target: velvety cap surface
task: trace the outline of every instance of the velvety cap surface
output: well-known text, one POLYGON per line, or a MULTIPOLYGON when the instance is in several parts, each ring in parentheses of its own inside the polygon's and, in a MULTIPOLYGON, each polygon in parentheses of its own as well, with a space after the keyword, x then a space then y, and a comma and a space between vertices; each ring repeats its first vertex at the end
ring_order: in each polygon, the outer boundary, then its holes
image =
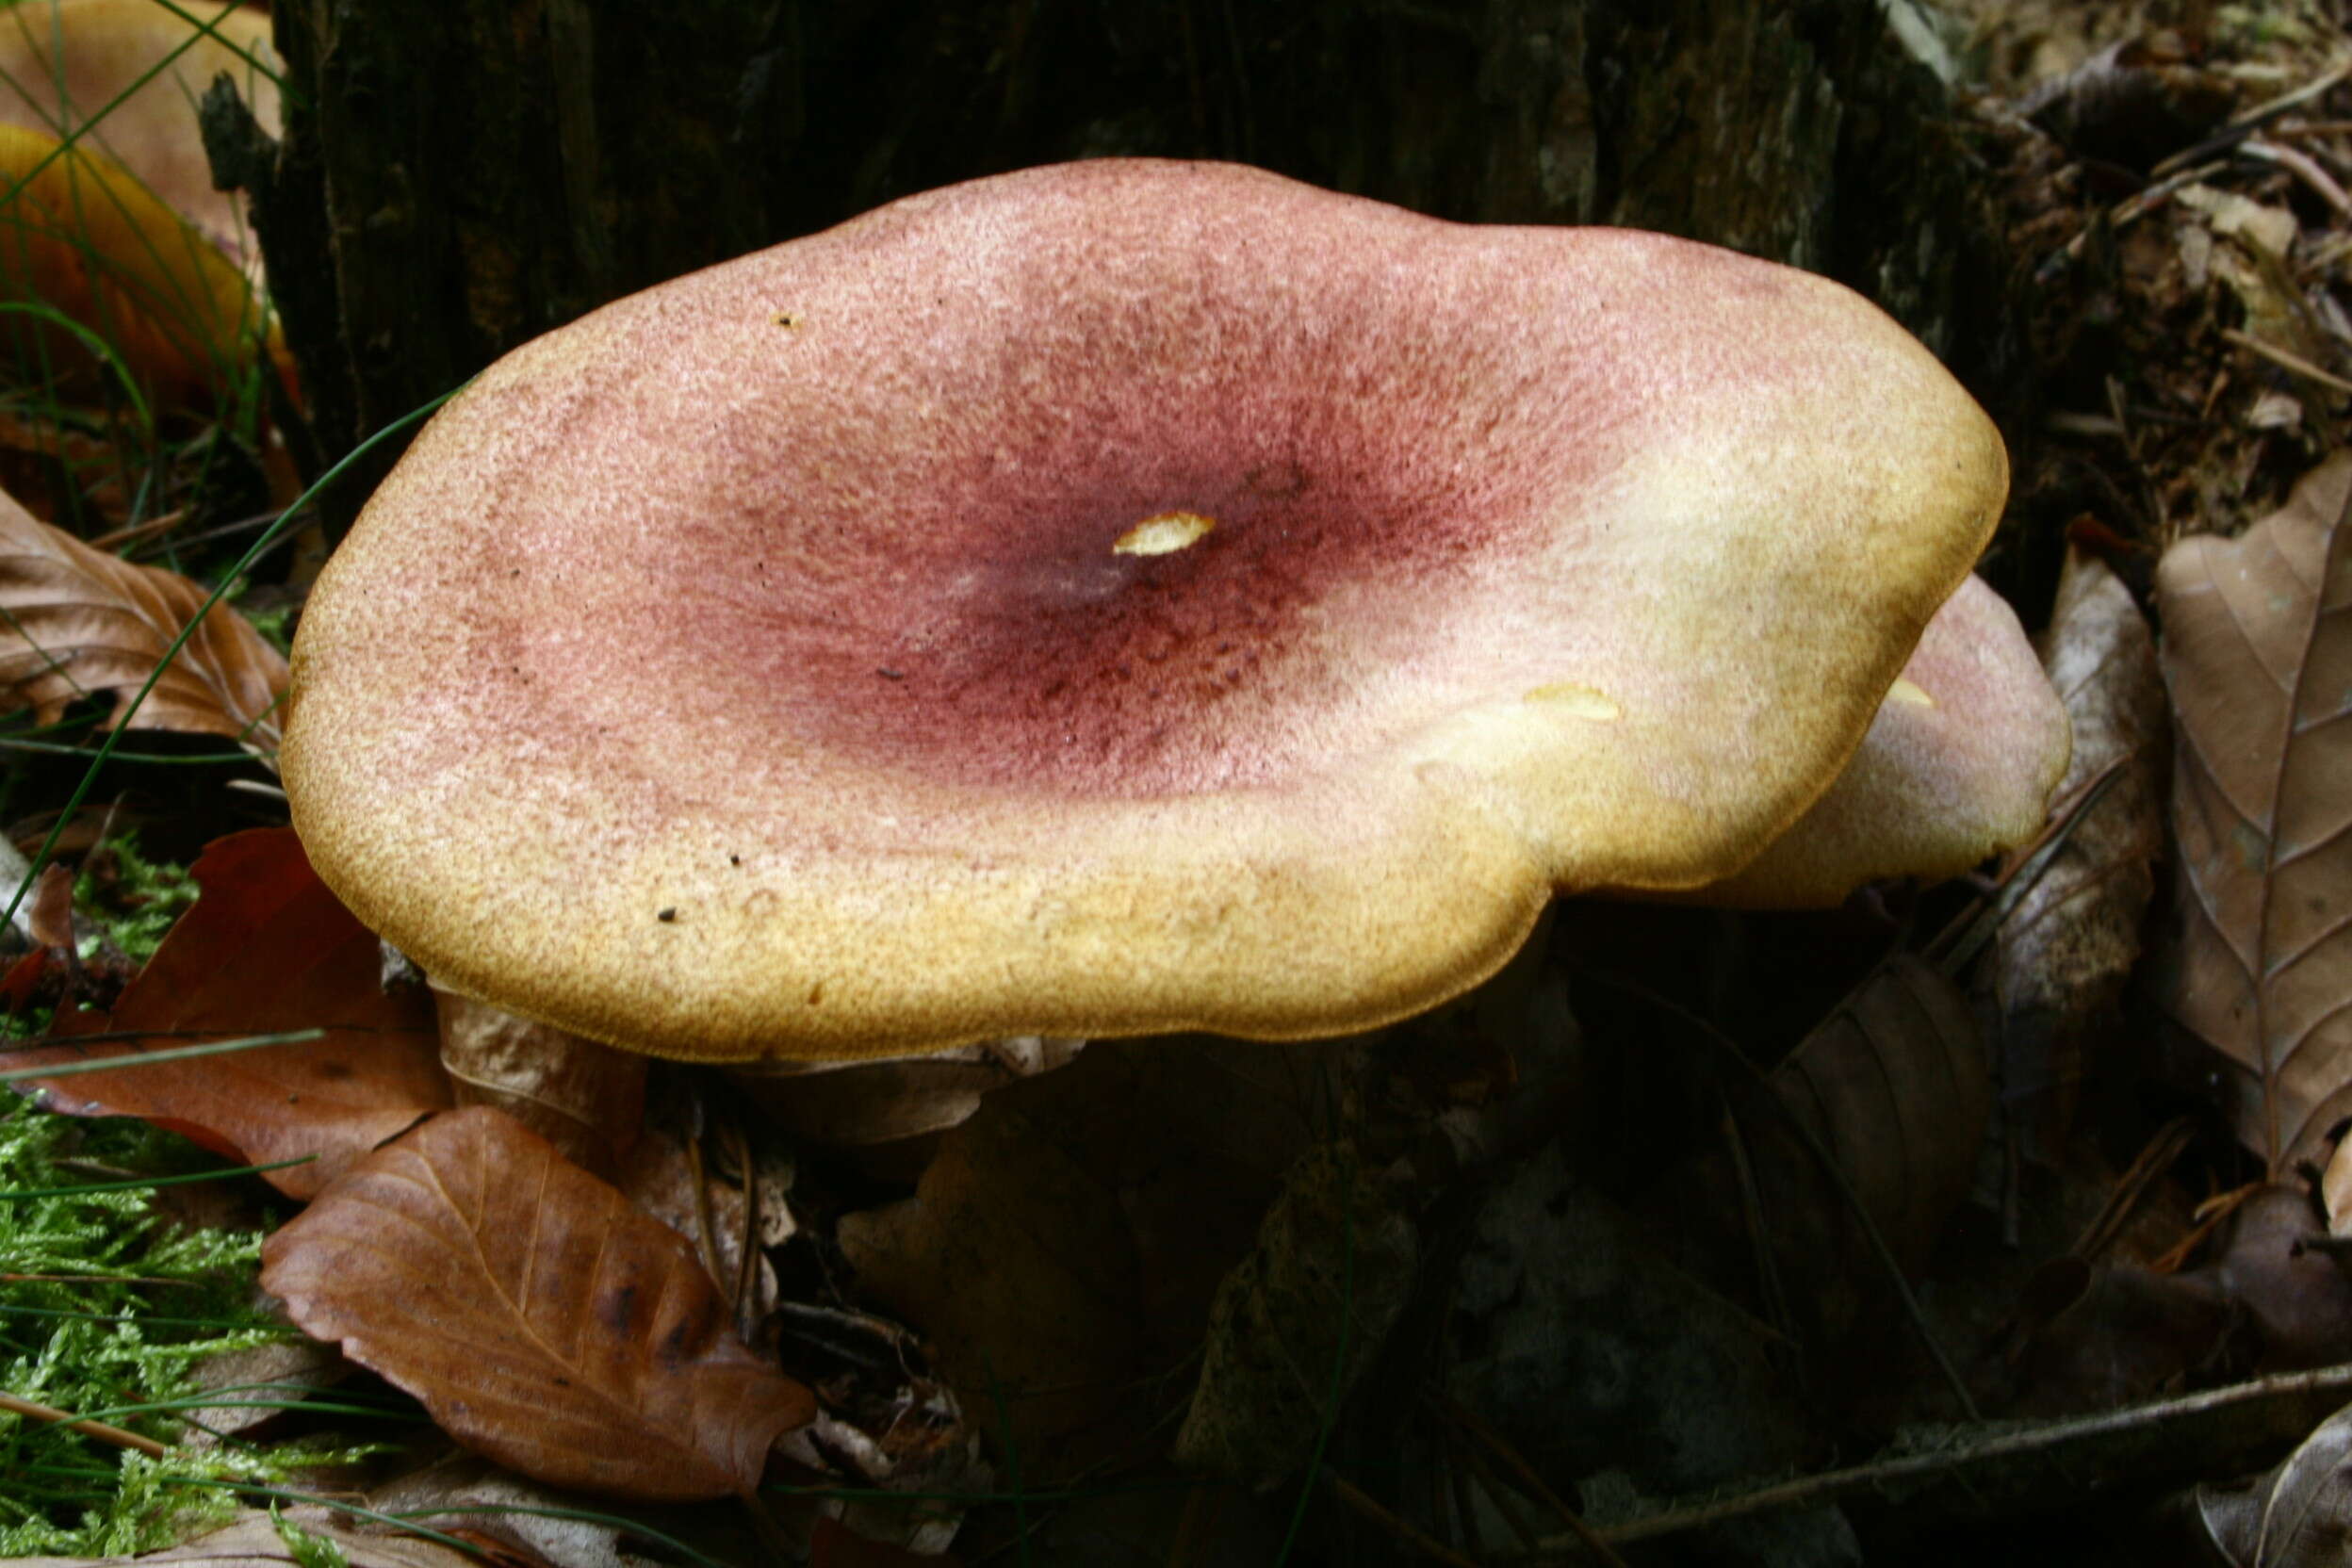
POLYGON ((1736 872, 1807 808, 1854 750, 1929 618, 1965 577, 2001 507, 2006 463, 1992 425, 1924 350, 1861 298, 1811 275, 1628 231, 1460 227, 1232 166, 1110 160, 1032 171, 941 190, 618 302, 495 365, 424 432, 322 577, 301 629, 284 775, 313 862, 352 907, 448 985, 612 1042, 686 1056, 827 1056, 907 1051, 1005 1035, 1106 1036, 1197 1027, 1266 1038, 1348 1032, 1432 1005, 1498 967, 1555 890, 1699 886, 1736 872))

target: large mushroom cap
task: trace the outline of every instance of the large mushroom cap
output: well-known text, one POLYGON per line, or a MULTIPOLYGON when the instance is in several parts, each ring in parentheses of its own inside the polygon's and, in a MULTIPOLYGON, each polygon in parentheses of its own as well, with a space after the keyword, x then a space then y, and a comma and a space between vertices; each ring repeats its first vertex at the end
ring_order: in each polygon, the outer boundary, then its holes
POLYGON ((835 1056, 919 1049, 1011 1034, 1109 1036, 1188 1028, 1291 1038, 1370 1027, 1462 991, 1504 961, 1555 890, 1691 887, 1731 874, 1805 810, 1853 752, 1930 616, 1964 578, 2001 509, 2006 465, 1993 426, 1925 351, 1857 295, 1812 276, 1689 243, 1626 231, 1461 227, 1233 166, 1102 160, 945 188, 621 302, 508 355, 424 432, 321 579, 301 629, 284 775, 312 861, 351 906, 449 986, 611 1042, 687 1057, 835 1056))

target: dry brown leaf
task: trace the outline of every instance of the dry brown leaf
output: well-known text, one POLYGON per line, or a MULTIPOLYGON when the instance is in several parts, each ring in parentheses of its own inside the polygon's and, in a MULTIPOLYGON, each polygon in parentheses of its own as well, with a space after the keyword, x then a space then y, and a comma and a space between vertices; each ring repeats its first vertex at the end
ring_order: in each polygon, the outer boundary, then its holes
MULTIPOLYGON (((621 1155, 614 1182, 634 1207, 669 1226, 687 1239, 730 1297, 743 1275, 745 1244, 752 1244, 751 1304, 737 1309, 737 1323, 760 1321, 777 1301, 776 1277, 765 1254, 770 1206, 782 1201, 763 1190, 760 1211, 760 1235, 747 1236, 744 1191, 739 1182, 723 1180, 689 1156, 686 1147, 664 1131, 646 1126, 621 1155)), ((788 1211, 783 1216, 787 1234, 792 1223, 788 1211)))
POLYGON ((548 1483, 640 1499, 681 1501, 746 1494, 759 1484, 774 1441, 815 1413, 808 1391, 743 1348, 728 1331, 728 1309, 686 1241, 667 1226, 634 1210, 617 1190, 565 1161, 550 1144, 488 1106, 444 1114, 362 1161, 265 1245, 263 1282, 302 1327, 417 1397, 453 1438, 507 1466, 548 1483))
POLYGON ((552 1142, 572 1161, 609 1180, 643 1126, 646 1057, 512 1014, 499 1007, 436 988, 434 995, 440 1031, 442 1065, 454 1083, 457 1103, 493 1105, 552 1142))
POLYGON ((2035 1418, 2109 1410, 2177 1391, 2197 1371, 2222 1362, 2238 1315, 2224 1283, 2207 1276, 2161 1273, 2135 1264, 2099 1265, 2069 1253, 2044 1263, 2028 1278, 2017 1304, 2002 1364, 2010 1374, 2010 1389, 2001 1401, 2006 1415, 2035 1418))
POLYGON ((2204 1528, 2206 1544, 2218 1551, 2218 1560, 2250 1568, 2330 1568, 2344 1561, 2347 1538, 2352 1538, 2352 1407, 2345 1407, 2321 1424, 2288 1458, 2262 1476, 2238 1485, 2200 1486, 2194 1493, 2195 1518, 2204 1528))
POLYGON ((2151 632, 2128 590, 2108 567, 2092 557, 2073 554, 2063 574, 2043 659, 2071 722, 2075 749, 2056 798, 2064 804, 2119 761, 2124 771, 2080 822, 2001 928, 1993 988, 2001 1018, 2001 1096, 2029 1156, 2047 1163, 2056 1158, 2073 1114, 2086 1058, 2097 1038, 2117 1021, 2121 992, 2140 952, 2140 931, 2153 890, 2152 858, 2162 846, 2165 730, 2164 692, 2151 632))
POLYGON ((2271 1186, 2254 1194, 2231 1212, 2214 1261, 2195 1272, 2214 1282, 2232 1303, 2238 1330, 2262 1371, 2329 1365, 2352 1359, 2352 1278, 2317 1244, 2324 1240, 2326 1226, 2313 1197, 2299 1185, 2271 1186))
MULTIPOLYGON (((36 1558, 18 1560, 18 1568, 174 1568, 184 1564, 220 1568, 286 1568, 300 1560, 271 1515, 259 1511, 244 1514, 231 1525, 174 1547, 136 1556, 101 1559, 36 1558)), ((481 1568, 475 1556, 434 1542, 374 1530, 327 1508, 296 1504, 282 1510, 283 1518, 301 1532, 335 1548, 351 1568, 481 1568)))
POLYGON ((214 606, 135 712, 128 711, 133 697, 208 597, 206 590, 178 574, 121 561, 34 518, 11 498, 0 495, 0 704, 32 707, 42 723, 54 722, 70 703, 89 694, 111 694, 116 704, 108 722, 139 729, 171 729, 232 737, 263 755, 274 755, 279 740, 280 707, 287 681, 286 662, 247 621, 224 605, 214 606))
MULTIPOLYGON (((1812 1146, 1828 1152, 1882 1238, 1908 1271, 1924 1263, 1951 1213, 1968 1194, 1992 1099, 1977 1021, 1967 1000, 1940 972, 1914 957, 1901 955, 1871 973, 1773 1070, 1769 1083, 1779 1105, 1762 1104, 1732 1086, 1740 1148, 1752 1175, 1757 1216, 1792 1316, 1821 1342, 1834 1342, 1855 1325, 1888 1289, 1884 1264, 1812 1146)), ((1752 1282, 1754 1248, 1740 1196, 1745 1184, 1731 1155, 1719 1148, 1686 1164, 1658 1184, 1641 1209, 1664 1233, 1698 1245, 1686 1255, 1703 1274, 1736 1268, 1738 1285, 1752 1282)))
MULTIPOLYGON (((546 1487, 459 1449, 423 1467, 396 1476, 368 1494, 368 1505, 380 1513, 412 1519, 469 1543, 483 1553, 482 1568, 678 1568, 680 1559, 668 1548, 644 1537, 621 1514, 583 1511, 578 1494, 546 1487)), ((696 1544, 719 1564, 751 1564, 762 1560, 743 1510, 701 1510, 693 1535, 696 1544), (737 1518, 745 1520, 730 1540, 727 1531, 737 1518)))
POLYGON ((988 1092, 1021 1079, 1069 1065, 1085 1044, 1074 1039, 1024 1037, 923 1055, 827 1063, 765 1062, 733 1065, 729 1074, 753 1096, 770 1121, 801 1137, 837 1147, 855 1148, 892 1143, 947 1130, 969 1118, 988 1092))
POLYGON ((1018 1437, 1067 1432, 1102 1417, 1121 1401, 1139 1351, 1141 1281, 1135 1244, 1117 1194, 1021 1114, 990 1103, 945 1138, 911 1200, 842 1217, 837 1233, 862 1287, 935 1341, 942 1367, 972 1407, 984 1408, 991 1394, 1002 1400, 1018 1437))
POLYGON ((437 1063, 429 1016, 420 997, 383 989, 378 942, 312 874, 291 828, 233 834, 209 845, 191 869, 202 891, 106 1020, 86 1020, 81 1027, 140 1036, 137 1040, 44 1045, 0 1056, 0 1066, 39 1066, 254 1034, 322 1027, 318 1040, 35 1082, 29 1086, 46 1108, 69 1115, 129 1115, 178 1131, 215 1152, 258 1163, 315 1155, 313 1162, 268 1173, 268 1179, 291 1197, 309 1198, 358 1156, 450 1101, 437 1063))
POLYGON ((2278 1172, 2352 1105, 2352 531, 2336 526, 2352 493, 2352 454, 2340 454, 2305 478, 2285 507, 2232 541, 2208 535, 2185 539, 2165 554, 2157 574, 2166 673, 2177 726, 2173 823, 2180 862, 2182 928, 2178 952, 2158 984, 2169 1011, 2235 1064, 2232 1113, 2239 1136, 2278 1172))
MULTIPOLYGON (((1925 1260, 1950 1214, 1966 1196, 1991 1101, 1974 1013, 1952 984, 1925 963, 1905 955, 1888 961, 1855 988, 1771 1075, 1775 1094, 1838 1161, 1847 1180, 1897 1257, 1914 1267, 1925 1260)), ((1801 1183, 1812 1185, 1817 1198, 1771 1221, 1796 1233, 1814 1230, 1823 1242, 1842 1234, 1848 1253, 1859 1254, 1849 1212, 1822 1187, 1817 1160, 1782 1141, 1783 1175, 1792 1198, 1801 1183)), ((1763 1184, 1770 1152, 1760 1146, 1751 1151, 1763 1184)), ((1755 1128, 1760 1145, 1783 1140, 1766 1129, 1755 1128)))

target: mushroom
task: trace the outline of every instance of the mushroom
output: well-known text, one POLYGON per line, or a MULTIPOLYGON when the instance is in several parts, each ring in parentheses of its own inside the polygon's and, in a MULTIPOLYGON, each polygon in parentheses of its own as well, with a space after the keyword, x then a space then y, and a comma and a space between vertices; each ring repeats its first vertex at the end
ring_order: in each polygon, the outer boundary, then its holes
POLYGON ((1854 752, 1936 610, 1961 585, 2001 509, 2007 465, 1993 425, 1924 349, 1859 296, 1807 274, 1648 233, 1459 226, 1231 165, 1109 159, 1018 172, 933 192, 610 305, 492 366, 421 434, 320 579, 299 634, 283 775, 312 862, 352 908, 449 987, 602 1041, 676 1057, 808 1059, 907 1053, 1014 1035, 1112 1037, 1195 1028, 1272 1040, 1349 1033, 1431 1007, 1500 967, 1556 891, 1692 889, 1731 877, 1807 810, 1854 752))

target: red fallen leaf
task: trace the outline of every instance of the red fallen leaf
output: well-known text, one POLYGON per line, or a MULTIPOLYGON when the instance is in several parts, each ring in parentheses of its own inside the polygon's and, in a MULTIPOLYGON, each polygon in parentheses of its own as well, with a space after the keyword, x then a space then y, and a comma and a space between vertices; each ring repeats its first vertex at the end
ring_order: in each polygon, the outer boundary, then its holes
POLYGON ((440 1116, 360 1162, 265 1245, 263 1282, 314 1337, 341 1341, 346 1355, 416 1396, 455 1440, 536 1480, 643 1500, 687 1501, 747 1493, 760 1482, 773 1442, 815 1415, 810 1392, 732 1337, 726 1303, 684 1239, 502 1113, 478 1105, 440 1116))
POLYGON ((55 958, 52 949, 37 947, 16 959, 0 978, 0 1002, 11 1015, 34 1004, 55 958))
POLYGON ((115 1056, 240 1036, 320 1027, 328 1032, 318 1040, 34 1082, 23 1086, 47 1109, 77 1116, 130 1115, 180 1133, 216 1152, 257 1164, 317 1154, 311 1163, 267 1173, 278 1189, 299 1199, 312 1198, 354 1159, 451 1100, 438 1063, 430 1003, 420 996, 383 990, 378 940, 318 882, 290 828, 233 834, 209 845, 192 869, 202 891, 98 1030, 150 1037, 133 1041, 49 1044, 0 1055, 1 1070, 115 1056))

